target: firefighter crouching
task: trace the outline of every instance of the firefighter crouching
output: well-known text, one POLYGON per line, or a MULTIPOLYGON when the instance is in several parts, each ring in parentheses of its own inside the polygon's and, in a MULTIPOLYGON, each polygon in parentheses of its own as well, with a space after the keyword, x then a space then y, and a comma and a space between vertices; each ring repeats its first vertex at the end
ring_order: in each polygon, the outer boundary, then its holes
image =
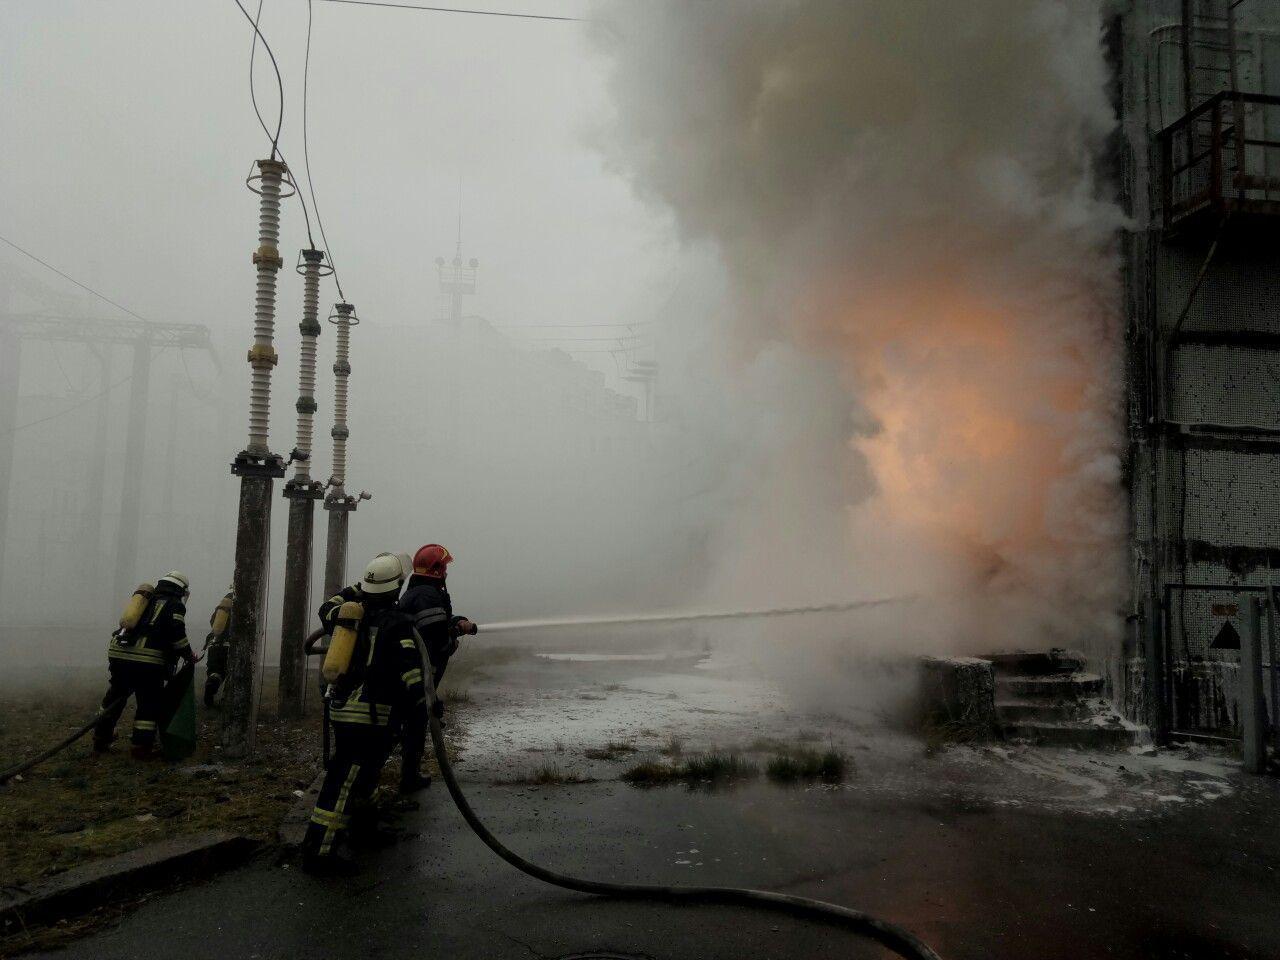
POLYGON ((426 706, 422 666, 410 619, 396 608, 404 571, 399 558, 386 553, 371 560, 359 585, 358 598, 339 603, 336 613, 322 607, 322 620, 327 612, 334 628, 323 670, 330 684, 327 692, 334 747, 303 843, 303 869, 316 873, 349 873, 353 866, 337 856, 335 851, 351 825, 352 809, 367 803, 379 781, 381 771, 404 724, 424 725, 426 706))
POLYGON ((225 679, 228 665, 229 642, 232 606, 235 592, 229 590, 215 608, 210 617, 210 629, 205 642, 207 673, 203 694, 203 699, 206 706, 213 706, 217 694, 225 679))
POLYGON ((140 586, 131 599, 119 628, 112 636, 108 650, 110 684, 102 702, 103 712, 94 730, 94 751, 106 752, 114 738, 114 730, 130 695, 136 697, 136 711, 131 740, 133 756, 139 760, 151 757, 164 700, 164 687, 179 657, 193 663, 198 660, 188 644, 185 627, 185 601, 189 592, 189 581, 183 574, 174 570, 158 580, 153 589, 147 584, 140 586))
POLYGON ((455 560, 446 548, 438 544, 427 544, 418 549, 413 559, 413 575, 409 578, 399 604, 401 610, 412 618, 415 627, 424 642, 431 665, 437 697, 434 707, 437 717, 443 718, 443 701, 439 696, 439 688, 450 658, 458 649, 460 636, 477 634, 478 626, 467 617, 454 615, 450 596, 446 588, 447 566, 455 560))

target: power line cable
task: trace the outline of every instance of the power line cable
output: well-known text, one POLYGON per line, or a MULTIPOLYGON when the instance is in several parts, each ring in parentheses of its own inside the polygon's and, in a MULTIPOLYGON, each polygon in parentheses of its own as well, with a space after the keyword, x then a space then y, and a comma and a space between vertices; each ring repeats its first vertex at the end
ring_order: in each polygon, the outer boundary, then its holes
MULTIPOLYGON (((257 19, 251 18, 239 0, 234 1, 253 27, 254 36, 251 48, 249 84, 252 103, 259 122, 272 144, 272 160, 278 154, 283 165, 289 171, 289 166, 279 143, 282 128, 284 103, 282 77, 273 52, 259 28, 258 22, 263 8, 264 0, 259 0, 257 19), (259 38, 270 57, 277 78, 280 104, 276 134, 272 135, 263 118, 256 100, 254 66, 257 45, 259 38)), ((307 207, 296 184, 289 180, 290 184, 297 195, 303 212, 309 246, 314 248, 307 207)))
POLYGON ((433 12, 477 15, 521 19, 569 22, 586 22, 584 18, 476 9, 418 5, 384 2, 377 0, 322 0, 326 2, 341 3, 357 6, 394 8, 398 9, 433 12))
POLYGON ((1 241, 44 267, 103 301, 143 322, 153 322, 70 276, 39 257, 26 250, 7 238, 0 236, 1 241))
POLYGON ((345 300, 331 248, 327 239, 319 206, 316 197, 309 159, 308 136, 308 108, 309 66, 312 32, 313 10, 312 0, 308 0, 307 6, 308 14, 305 57, 304 62, 303 123, 304 165, 313 209, 316 214, 319 228, 340 299, 345 300))
POLYGON ((109 385, 97 393, 82 400, 54 414, 16 426, 12 429, 0 434, 0 436, 10 436, 28 428, 52 421, 72 412, 104 396, 133 378, 133 374, 131 373, 123 378, 109 385))
POLYGON ((261 15, 264 0, 259 0, 257 18, 251 17, 240 0, 233 0, 253 28, 255 36, 251 47, 250 70, 249 76, 251 99, 255 113, 265 133, 272 143, 272 160, 276 156, 282 127, 284 102, 282 77, 275 57, 260 30, 258 22, 261 15), (257 104, 254 73, 253 69, 257 43, 261 39, 271 61, 277 79, 279 98, 278 118, 276 131, 273 135, 267 125, 257 104))
POLYGON ((559 324, 494 324, 495 329, 513 330, 534 329, 587 329, 617 327, 633 328, 650 325, 654 321, 638 321, 634 322, 610 322, 559 324))

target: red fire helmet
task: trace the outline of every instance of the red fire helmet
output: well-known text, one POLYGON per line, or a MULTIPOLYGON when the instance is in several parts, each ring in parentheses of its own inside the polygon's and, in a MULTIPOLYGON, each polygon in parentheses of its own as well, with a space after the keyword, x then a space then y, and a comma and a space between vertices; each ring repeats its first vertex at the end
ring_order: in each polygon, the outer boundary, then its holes
POLYGON ((444 546, 437 544, 428 544, 419 548, 413 558, 413 570, 415 574, 444 579, 446 575, 448 565, 454 559, 448 550, 444 546))

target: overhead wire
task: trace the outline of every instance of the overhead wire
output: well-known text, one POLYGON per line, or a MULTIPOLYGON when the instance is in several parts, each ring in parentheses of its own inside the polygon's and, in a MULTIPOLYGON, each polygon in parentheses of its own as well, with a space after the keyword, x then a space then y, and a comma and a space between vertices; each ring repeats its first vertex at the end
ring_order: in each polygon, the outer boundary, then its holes
POLYGON ((0 236, 0 240, 20 253, 80 288, 121 311, 141 321, 150 323, 151 321, 74 278, 51 264, 3 236, 0 236))
POLYGON ((259 24, 264 0, 259 0, 257 18, 251 17, 247 10, 239 0, 233 0, 253 28, 255 36, 251 49, 250 66, 250 94, 255 113, 264 132, 272 143, 272 160, 276 156, 283 123, 284 98, 282 77, 274 54, 260 31, 259 24), (254 73, 254 61, 257 43, 260 38, 270 58, 276 76, 279 96, 279 106, 276 130, 274 136, 270 131, 257 103, 254 73))
MULTIPOLYGON (((265 0, 259 0, 257 15, 258 19, 251 17, 239 0, 234 1, 254 29, 254 35, 251 47, 249 83, 251 99, 255 113, 264 132, 271 141, 271 160, 278 156, 288 172, 290 168, 279 142, 282 130, 284 102, 282 77, 274 54, 261 31, 258 23, 265 0), (279 99, 278 122, 274 136, 267 125, 257 104, 254 71, 256 48, 259 38, 270 57, 277 79, 279 99)), ((304 199, 296 183, 290 182, 302 208, 309 246, 314 248, 308 210, 304 199)))
POLYGON ((586 18, 534 14, 466 8, 458 8, 384 2, 380 0, 324 0, 324 2, 341 3, 355 6, 376 7, 432 12, 476 15, 520 19, 569 22, 586 22, 586 18))
POLYGON ((0 433, 0 436, 10 436, 28 428, 36 426, 64 416, 104 396, 133 378, 133 373, 130 374, 106 387, 93 395, 85 398, 69 407, 48 416, 16 426, 10 430, 0 433))
POLYGON ((303 116, 303 139, 305 171, 313 209, 316 214, 317 222, 338 293, 341 300, 346 300, 334 260, 332 249, 328 241, 315 192, 309 159, 308 122, 309 84, 309 65, 312 35, 313 7, 312 0, 308 0, 307 5, 308 16, 304 65, 303 116))

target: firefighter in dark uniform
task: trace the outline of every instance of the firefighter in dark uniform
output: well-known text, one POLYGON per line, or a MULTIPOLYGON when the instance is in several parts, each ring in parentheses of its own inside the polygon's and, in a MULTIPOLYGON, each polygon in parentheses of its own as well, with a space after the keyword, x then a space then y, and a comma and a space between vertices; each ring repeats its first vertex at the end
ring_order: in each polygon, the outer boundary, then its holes
POLYGON ((193 663, 199 659, 192 651, 187 639, 185 625, 185 601, 189 591, 189 580, 182 574, 174 570, 158 580, 153 594, 135 628, 114 633, 108 649, 110 684, 102 702, 102 713, 94 730, 94 750, 105 753, 113 740, 115 728, 130 695, 136 697, 136 711, 131 740, 133 756, 138 759, 151 758, 162 708, 164 687, 179 657, 193 663))
POLYGON ((234 598, 234 592, 229 590, 215 608, 210 617, 209 623, 210 629, 205 642, 207 673, 203 694, 204 704, 211 707, 224 680, 227 672, 232 605, 234 598))
POLYGON ((334 747, 303 843, 303 868, 314 873, 349 873, 351 863, 336 857, 336 848, 350 827, 353 807, 367 803, 377 785, 383 768, 404 724, 424 725, 427 704, 421 662, 411 622, 395 605, 404 576, 400 559, 386 553, 372 559, 360 584, 357 601, 364 607, 348 672, 330 687, 330 719, 333 729, 334 747))
MULTIPOLYGON (((454 615, 450 597, 446 588, 447 566, 454 560, 449 551, 439 544, 427 544, 418 549, 412 561, 413 573, 406 585, 399 603, 401 611, 409 615, 426 648, 437 693, 434 710, 438 718, 443 718, 443 702, 439 696, 439 687, 450 658, 458 650, 459 636, 476 634, 478 627, 466 617, 454 615)), ((420 730, 406 728, 403 751, 405 772, 417 769, 425 746, 425 727, 420 730)))
MULTIPOLYGON (((446 548, 437 544, 427 544, 418 550, 413 559, 413 573, 406 585, 399 604, 401 610, 411 617, 418 632, 424 641, 432 669, 434 683, 438 690, 450 658, 459 648, 459 636, 477 634, 478 626, 465 616, 454 615, 450 596, 446 588, 447 566, 455 560, 446 548)), ((436 712, 439 717, 443 712, 443 703, 437 697, 436 712)))

